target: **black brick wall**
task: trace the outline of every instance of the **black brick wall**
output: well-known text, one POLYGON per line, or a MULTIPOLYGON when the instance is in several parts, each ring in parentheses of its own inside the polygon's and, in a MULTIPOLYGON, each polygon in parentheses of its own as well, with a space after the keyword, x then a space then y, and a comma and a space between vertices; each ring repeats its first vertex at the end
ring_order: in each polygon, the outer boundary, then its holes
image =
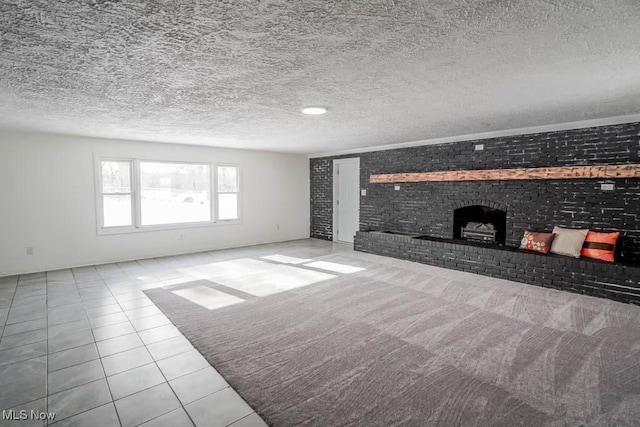
MULTIPOLYGON (((602 231, 621 231, 623 235, 619 252, 624 261, 640 263, 640 179, 587 180, 503 181, 424 183, 400 184, 400 190, 394 190, 394 184, 372 184, 368 183, 370 174, 475 169, 498 169, 532 167, 640 163, 640 122, 617 125, 461 142, 365 153, 343 157, 360 157, 361 188, 367 189, 367 195, 360 198, 360 230, 394 230, 424 234, 442 238, 453 238, 453 209, 475 203, 497 207, 507 212, 506 245, 517 246, 524 229, 550 231, 555 225, 585 228, 602 231), (615 183, 615 191, 601 191, 600 186, 604 182, 615 183), (484 151, 474 151, 474 144, 484 144, 484 151)), ((311 237, 331 239, 332 207, 332 157, 311 159, 311 237)))
POLYGON ((536 254, 515 249, 495 247, 478 244, 463 244, 435 239, 429 240, 422 240, 404 236, 370 232, 357 232, 354 244, 356 250, 474 273, 546 287, 606 298, 629 303, 640 304, 640 266, 632 266, 595 260, 579 259, 561 256, 536 254))
POLYGON ((310 212, 311 216, 310 221, 310 236, 317 238, 328 240, 332 240, 333 204, 333 163, 332 159, 323 158, 319 159, 310 159, 310 187, 311 201, 310 212))

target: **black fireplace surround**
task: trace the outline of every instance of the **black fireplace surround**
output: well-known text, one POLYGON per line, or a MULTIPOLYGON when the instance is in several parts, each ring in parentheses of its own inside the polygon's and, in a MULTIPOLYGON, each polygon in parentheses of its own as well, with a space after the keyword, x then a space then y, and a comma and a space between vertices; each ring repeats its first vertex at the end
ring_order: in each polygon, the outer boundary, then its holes
POLYGON ((462 229, 472 222, 486 224, 491 224, 495 229, 495 243, 505 245, 506 227, 506 212, 502 210, 486 206, 476 205, 472 206, 462 207, 454 210, 453 215, 453 239, 460 239, 465 238, 462 234, 462 229))

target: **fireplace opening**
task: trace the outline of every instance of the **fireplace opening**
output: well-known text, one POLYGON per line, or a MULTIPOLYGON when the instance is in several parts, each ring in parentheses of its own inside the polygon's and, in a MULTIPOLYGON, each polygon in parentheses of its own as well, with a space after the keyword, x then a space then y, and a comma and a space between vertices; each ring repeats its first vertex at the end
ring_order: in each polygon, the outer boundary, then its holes
POLYGON ((454 231, 453 238, 489 243, 504 244, 506 235, 506 212, 498 209, 491 208, 486 206, 475 205, 461 208, 454 210, 454 220, 453 225, 454 231))

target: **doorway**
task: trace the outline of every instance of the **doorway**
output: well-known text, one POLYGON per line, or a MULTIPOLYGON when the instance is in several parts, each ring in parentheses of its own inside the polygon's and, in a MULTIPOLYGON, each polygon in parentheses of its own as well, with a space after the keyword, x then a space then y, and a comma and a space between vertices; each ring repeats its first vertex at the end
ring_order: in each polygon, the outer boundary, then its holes
POLYGON ((333 162, 334 193, 333 204, 334 219, 333 224, 333 240, 337 241, 353 243, 355 234, 359 229, 360 187, 359 179, 360 163, 359 158, 350 158, 346 159, 335 159, 333 162))

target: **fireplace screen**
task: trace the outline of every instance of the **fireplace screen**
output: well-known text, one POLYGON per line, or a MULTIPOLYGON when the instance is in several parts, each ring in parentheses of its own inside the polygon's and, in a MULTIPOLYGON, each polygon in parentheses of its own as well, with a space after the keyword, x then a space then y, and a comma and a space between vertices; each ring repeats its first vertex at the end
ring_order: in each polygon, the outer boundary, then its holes
POLYGON ((506 220, 506 212, 501 210, 495 209, 485 206, 474 205, 454 210, 454 233, 453 238, 490 243, 505 244, 506 220))

